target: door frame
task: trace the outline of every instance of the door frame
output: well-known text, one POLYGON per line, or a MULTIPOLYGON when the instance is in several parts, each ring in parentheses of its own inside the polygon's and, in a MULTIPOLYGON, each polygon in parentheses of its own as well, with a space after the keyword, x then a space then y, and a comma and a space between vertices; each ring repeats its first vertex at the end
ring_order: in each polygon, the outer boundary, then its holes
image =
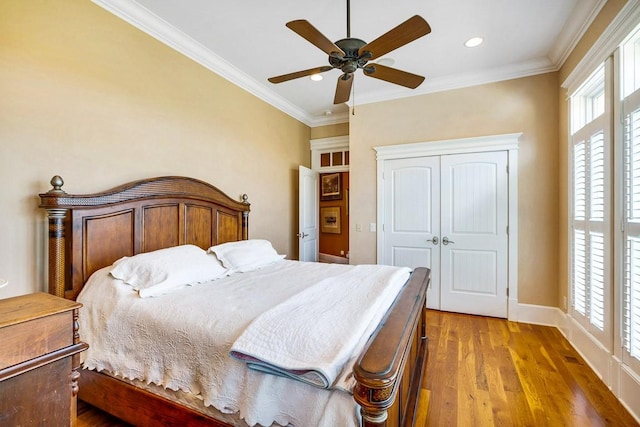
MULTIPOLYGON (((496 135, 466 138, 373 147, 376 152, 377 168, 377 222, 380 228, 385 226, 384 207, 385 194, 384 183, 384 164, 385 160, 420 157, 499 151, 508 151, 508 255, 507 290, 508 320, 514 320, 518 319, 518 216, 518 149, 519 139, 522 133, 512 133, 496 135)), ((380 232, 377 235, 377 263, 382 263, 384 252, 384 233, 380 232)))
MULTIPOLYGON (((310 170, 318 175, 326 173, 341 172, 349 172, 349 165, 344 164, 336 166, 323 167, 321 164, 321 155, 327 153, 344 152, 349 150, 349 135, 330 137, 317 139, 313 139, 309 141, 311 153, 311 166, 310 170)), ((319 194, 316 190, 316 205, 317 209, 316 218, 316 229, 319 229, 319 194)), ((322 233, 317 232, 315 256, 315 260, 319 261, 319 241, 322 233)), ((304 189, 300 184, 298 197, 300 201, 306 196, 302 194, 304 189)), ((298 228, 301 229, 301 222, 299 217, 298 223, 298 228)), ((348 233, 350 229, 347 227, 342 228, 348 233)), ((301 250, 299 246, 298 254, 300 259, 301 250)), ((300 237, 297 238, 300 246, 301 241, 300 237)), ((347 193, 344 197, 348 197, 347 193)))

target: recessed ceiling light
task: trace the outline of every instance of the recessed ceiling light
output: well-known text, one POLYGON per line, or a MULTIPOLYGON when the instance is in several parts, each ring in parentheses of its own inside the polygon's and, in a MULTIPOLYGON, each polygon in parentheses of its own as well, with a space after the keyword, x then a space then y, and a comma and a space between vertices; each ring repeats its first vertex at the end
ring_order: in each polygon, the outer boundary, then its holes
POLYGON ((481 37, 472 37, 465 42, 464 45, 469 48, 478 46, 483 42, 483 38, 481 37))
POLYGON ((323 78, 323 76, 319 74, 312 74, 310 77, 311 80, 316 81, 321 81, 323 78))

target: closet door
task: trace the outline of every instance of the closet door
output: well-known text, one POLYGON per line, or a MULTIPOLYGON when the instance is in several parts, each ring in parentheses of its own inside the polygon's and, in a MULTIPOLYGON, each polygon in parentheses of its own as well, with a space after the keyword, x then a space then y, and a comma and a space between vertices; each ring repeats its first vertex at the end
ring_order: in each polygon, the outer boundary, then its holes
POLYGON ((384 191, 385 195, 384 210, 384 263, 388 265, 431 268, 431 283, 427 297, 427 307, 436 309, 440 308, 439 282, 440 246, 440 160, 438 156, 417 158, 386 160, 384 167, 384 191))
POLYGON ((507 318, 508 250, 507 222, 508 218, 508 175, 507 170, 508 152, 501 151, 385 160, 384 165, 384 188, 383 263, 390 265, 431 268, 431 285, 428 291, 427 307, 434 309, 507 318))
POLYGON ((507 233, 508 217, 508 189, 507 154, 505 151, 441 156, 441 270, 440 281, 442 310, 507 318, 507 309, 508 238, 507 233))

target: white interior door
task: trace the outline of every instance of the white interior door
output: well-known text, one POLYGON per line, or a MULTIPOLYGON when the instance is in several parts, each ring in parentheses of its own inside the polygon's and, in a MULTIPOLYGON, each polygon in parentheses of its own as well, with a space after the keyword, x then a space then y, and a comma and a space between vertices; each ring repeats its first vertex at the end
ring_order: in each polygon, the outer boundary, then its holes
POLYGON ((299 250, 298 259, 302 261, 318 262, 318 227, 319 221, 318 217, 319 207, 319 193, 318 174, 317 172, 303 166, 299 166, 299 229, 298 233, 299 243, 299 250))
POLYGON ((427 297, 427 307, 436 309, 440 308, 439 286, 434 286, 439 280, 440 251, 439 247, 440 231, 440 174, 439 157, 423 157, 419 158, 386 160, 384 172, 385 197, 387 201, 385 205, 384 242, 384 263, 397 266, 418 267, 431 267, 431 283, 427 297))
POLYGON ((508 217, 508 191, 507 152, 494 152, 441 156, 441 256, 440 293, 442 310, 507 318, 508 237, 507 233, 508 217))
POLYGON ((508 252, 508 194, 507 151, 419 157, 385 160, 383 174, 384 188, 383 263, 414 268, 421 266, 431 268, 431 284, 427 297, 427 306, 434 309, 507 318, 508 252))

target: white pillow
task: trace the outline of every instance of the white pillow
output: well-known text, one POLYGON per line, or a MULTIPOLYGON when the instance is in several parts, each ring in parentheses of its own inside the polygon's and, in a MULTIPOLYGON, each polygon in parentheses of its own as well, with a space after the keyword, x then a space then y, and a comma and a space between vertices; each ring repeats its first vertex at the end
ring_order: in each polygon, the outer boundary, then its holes
POLYGON ((213 252, 222 263, 224 267, 231 269, 235 272, 246 272, 257 269, 281 260, 287 255, 279 255, 268 240, 256 239, 246 240, 226 243, 209 248, 209 252, 213 252))
POLYGON ((191 245, 182 245, 140 254, 130 257, 124 257, 116 261, 112 266, 110 273, 114 278, 119 279, 132 286, 142 298, 161 295, 183 286, 218 279, 230 273, 216 258, 197 246, 191 245))

